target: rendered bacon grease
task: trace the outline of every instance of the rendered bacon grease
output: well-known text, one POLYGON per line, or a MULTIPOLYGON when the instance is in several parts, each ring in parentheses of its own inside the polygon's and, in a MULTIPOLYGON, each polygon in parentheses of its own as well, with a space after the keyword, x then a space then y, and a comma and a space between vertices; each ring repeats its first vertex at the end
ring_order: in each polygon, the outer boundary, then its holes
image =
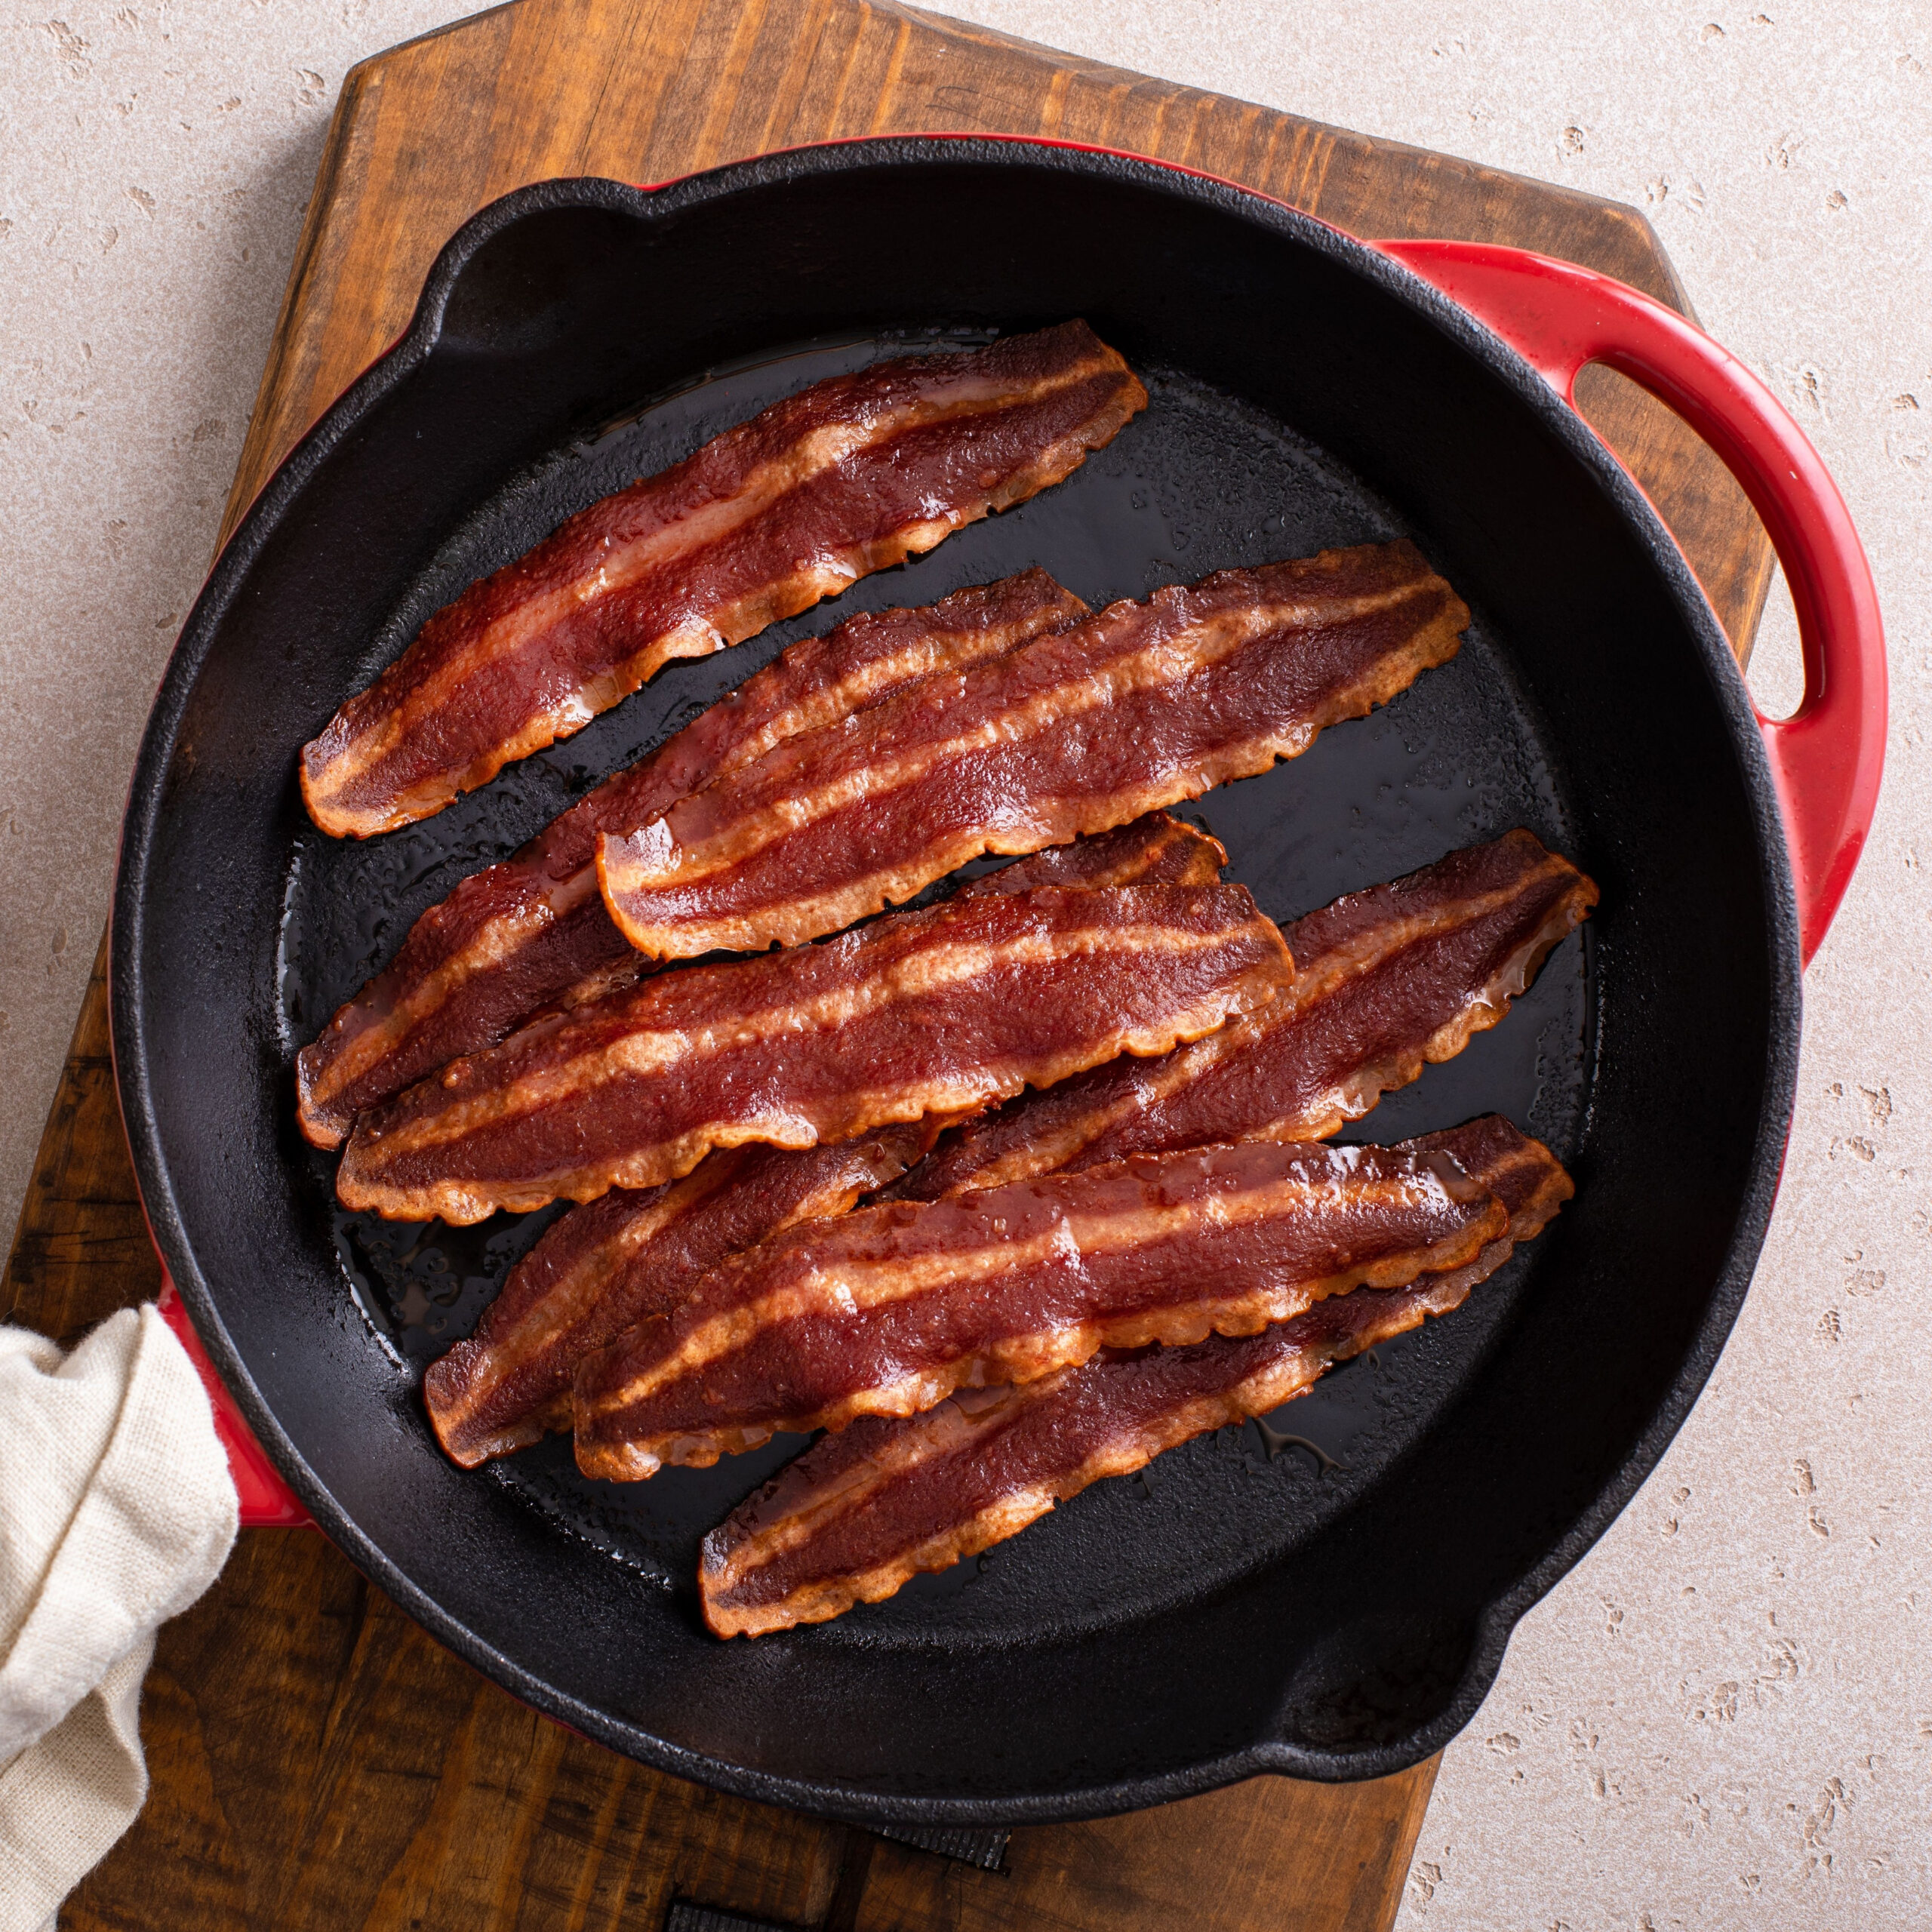
POLYGON ((814 385, 714 438, 684 462, 580 512, 525 557, 481 580, 429 620, 401 658, 344 706, 303 752, 301 786, 311 817, 326 832, 364 837, 427 817, 515 761, 573 734, 675 658, 708 655, 838 592, 857 579, 931 549, 955 529, 1027 499, 1066 477, 1146 405, 1146 392, 1119 356, 1077 321, 964 353, 934 353, 884 362, 814 385))
POLYGON ((700 1465, 760 1445, 777 1432, 843 1427, 863 1416, 915 1414, 963 1388, 1029 1381, 1088 1359, 1103 1348, 1193 1343, 1212 1334, 1247 1334, 1353 1288, 1404 1287, 1421 1275, 1465 1267, 1507 1230, 1502 1204, 1443 1153, 1252 1142, 1130 1158, 1077 1175, 1050 1177, 928 1204, 897 1203, 799 1226, 722 1263, 664 1321, 645 1324, 580 1364, 574 1383, 577 1462, 586 1475, 635 1480, 671 1463, 700 1465))
POLYGON ((1404 541, 1212 575, 1193 586, 1159 590, 1144 604, 1123 602, 986 664, 925 679, 834 729, 801 734, 636 827, 599 838, 598 878, 611 918, 639 950, 658 958, 800 943, 900 902, 982 853, 1026 853, 1114 826, 1299 755, 1327 724, 1364 715, 1456 654, 1469 612, 1413 545, 1404 541))
POLYGON ((358 1115, 460 1056, 486 1049, 550 1003, 579 1004, 649 968, 609 918, 597 889, 596 838, 608 827, 635 823, 798 734, 835 723, 917 679, 995 657, 1087 614, 1087 606, 1041 570, 959 592, 930 607, 854 616, 825 635, 797 643, 640 762, 598 786, 511 858, 473 875, 417 921, 392 965, 337 1014, 321 1035, 297 1057, 298 1119, 306 1138, 325 1149, 338 1146, 358 1115))
POLYGON ((835 1617, 857 1602, 878 1602, 920 1572, 940 1570, 1004 1540, 1100 1478, 1132 1473, 1164 1451, 1218 1427, 1268 1413, 1309 1389, 1327 1368, 1457 1307, 1522 1243, 1539 1234, 1574 1189, 1549 1149, 1495 1117, 1407 1145, 1407 1152, 1446 1152, 1507 1211, 1506 1230, 1464 1267, 1392 1289, 1360 1287, 1254 1334, 1096 1358, 1023 1384, 965 1390, 907 1420, 868 1416, 819 1440, 704 1540, 698 1579, 705 1618, 718 1635, 753 1635, 835 1617))
POLYGON ((337 1196, 350 1209, 469 1224, 503 1207, 518 1211, 679 1178, 713 1149, 756 1141, 796 1148, 850 1138, 891 1123, 964 1112, 1069 1076, 1119 1054, 1160 1054, 1272 998, 1291 982, 1293 961, 1278 931, 1240 887, 1137 886, 966 894, 926 912, 897 915, 823 944, 672 974, 527 1026, 496 1048, 460 1060, 358 1122, 337 1174, 337 1196))
POLYGON ((1595 883, 1520 829, 1487 844, 1463 850, 1403 878, 1340 899, 1284 929, 1297 971, 1287 995, 1157 1061, 1112 1062, 1042 1092, 1031 1092, 949 1133, 890 1192, 890 1198, 929 1200, 1052 1171, 1074 1171, 1128 1155, 1237 1139, 1320 1140, 1367 1112, 1382 1095, 1460 1052, 1474 1032, 1497 1025, 1554 948, 1598 903, 1595 883))
MULTIPOLYGON (((578 1360, 638 1321, 672 1309, 716 1263, 797 1222, 843 1213, 861 1195, 896 1178, 928 1148, 943 1121, 935 1117, 825 1147, 798 1150, 749 1146, 712 1154, 684 1179, 644 1191, 617 1189, 561 1217, 518 1265, 471 1336, 431 1366, 425 1377, 425 1403, 445 1450, 466 1467, 534 1442, 549 1429, 570 1427, 570 1379, 578 1360)), ((1226 854, 1212 838, 1161 814, 1111 833, 1023 860, 964 886, 965 894, 1021 891, 1039 885, 1214 884, 1226 854)))

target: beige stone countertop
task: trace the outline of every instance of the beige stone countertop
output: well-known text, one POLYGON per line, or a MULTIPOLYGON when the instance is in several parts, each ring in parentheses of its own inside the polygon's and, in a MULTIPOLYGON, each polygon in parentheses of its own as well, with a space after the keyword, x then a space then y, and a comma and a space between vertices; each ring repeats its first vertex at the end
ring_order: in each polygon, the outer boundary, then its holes
MULTIPOLYGON (((1932 679, 1932 7, 1819 0, 1592 5, 1566 0, 952 0, 952 12, 1101 59, 1625 200, 1655 223, 1706 327, 1758 371, 1792 408, 1840 480, 1871 554, 1890 635, 1893 716, 1886 788, 1866 858, 1810 975, 1797 1121, 1770 1241, 1734 1337, 1696 1411, 1651 1481, 1587 1558, 1522 1623, 1487 1703, 1447 1755, 1404 1903, 1404 1932, 1932 1927, 1932 1075, 1931 755, 1924 738, 1932 679)), ((0 1223, 11 1227, 106 910, 123 792, 151 693, 207 564, 334 95, 356 59, 457 17, 448 0, 7 0, 0 14, 0 1223)), ((1769 709, 1795 696, 1796 648, 1787 605, 1772 611, 1752 681, 1769 709)))

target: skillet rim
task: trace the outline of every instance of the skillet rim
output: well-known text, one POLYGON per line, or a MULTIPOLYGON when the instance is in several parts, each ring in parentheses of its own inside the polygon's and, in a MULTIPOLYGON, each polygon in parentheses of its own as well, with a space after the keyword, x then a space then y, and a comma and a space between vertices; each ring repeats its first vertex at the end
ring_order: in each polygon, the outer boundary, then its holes
POLYGON ((1374 1778, 1410 1767, 1440 1749, 1471 1721, 1494 1681, 1514 1626, 1600 1538, 1651 1474, 1702 1392, 1748 1292, 1777 1191, 1795 1098, 1801 1004, 1798 922, 1789 848, 1766 755, 1741 672, 1694 574, 1642 490, 1594 432, 1525 360, 1469 312, 1374 246, 1254 189, 1158 159, 1026 137, 925 135, 861 138, 760 155, 647 189, 590 176, 543 182, 514 191, 472 216, 438 254, 406 332, 318 419, 264 485, 214 565, 171 654, 140 743, 124 820, 111 915, 109 998, 116 1086, 149 1230, 215 1368, 270 1459, 330 1540, 437 1639, 525 1703, 626 1756, 736 1795, 854 1822, 990 1826, 1097 1817, 1162 1803, 1268 1772, 1331 1782, 1374 1778), (1435 1715, 1392 1743, 1350 1751, 1320 1750, 1271 1737, 1186 1767, 1052 1791, 993 1798, 892 1796, 869 1788, 749 1770, 678 1746, 560 1692, 454 1619, 365 1535, 304 1462, 257 1387, 196 1262, 173 1195, 155 1109, 139 963, 149 869, 176 736, 199 673, 253 565, 327 457, 439 344, 448 300, 475 254, 524 218, 565 208, 596 208, 648 223, 688 217, 743 189, 875 168, 964 163, 1121 179, 1232 215, 1325 256, 1432 321, 1460 349, 1509 387, 1604 494, 1643 546, 1691 636, 1730 734, 1756 831, 1770 973, 1765 1075, 1746 1188, 1705 1311, 1666 1392, 1611 1477, 1540 1561, 1479 1611, 1456 1691, 1435 1715))

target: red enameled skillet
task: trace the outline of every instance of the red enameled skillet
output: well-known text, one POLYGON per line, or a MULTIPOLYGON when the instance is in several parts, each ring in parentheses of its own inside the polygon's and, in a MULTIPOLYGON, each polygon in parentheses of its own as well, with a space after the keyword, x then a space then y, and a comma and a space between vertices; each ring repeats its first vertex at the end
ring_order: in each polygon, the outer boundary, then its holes
POLYGON ((524 189, 475 217, 438 260, 410 331, 319 422, 267 487, 216 567, 166 673, 134 776, 114 907, 112 1000, 121 1100, 178 1332, 205 1349, 249 1522, 315 1522, 428 1628, 519 1696, 622 1752, 738 1792, 857 1820, 997 1823, 1130 1808, 1255 1774, 1376 1777, 1436 1750, 1476 1709, 1519 1616, 1583 1553, 1652 1469, 1707 1377, 1746 1291, 1777 1187, 1795 1078, 1801 973, 1843 895, 1875 806, 1886 718, 1883 639, 1869 571, 1838 491, 1791 420, 1739 361, 1657 302, 1582 269, 1499 247, 1361 242, 1241 188, 1143 159, 1039 143, 926 137, 781 154, 650 190, 585 180, 524 189), (1082 314, 1149 380, 1148 412, 1061 488, 848 592, 838 612, 917 601, 1039 562, 1094 602, 1329 543, 1411 534, 1477 612, 1463 654, 1372 719, 1327 734, 1306 756, 1201 802, 1267 911, 1281 919, 1522 823, 1590 870, 1604 903, 1504 1025, 1371 1114, 1357 1137, 1392 1139, 1499 1108, 1557 1147, 1580 1190, 1556 1226, 1451 1318, 1335 1374, 1293 1412, 1336 1468, 1227 1430, 1161 1459, 1146 1482, 1101 1484, 978 1564, 822 1628, 725 1645, 699 1626, 690 1571, 697 1540, 788 1450, 620 1488, 578 1480, 563 1442, 467 1474, 439 1456, 417 1398, 422 1365, 472 1323, 534 1228, 401 1229, 344 1216, 292 1123, 291 1056, 458 875, 519 843, 570 799, 833 613, 811 614, 709 661, 676 666, 580 735, 408 832, 345 847, 313 832, 295 792, 296 750, 439 604, 581 506, 809 380, 923 340, 935 345, 1082 314), (1759 718, 1696 581, 1648 503, 1570 406, 1571 383, 1589 361, 1616 367, 1678 411, 1738 475, 1772 533, 1800 615, 1806 697, 1790 720, 1759 718))

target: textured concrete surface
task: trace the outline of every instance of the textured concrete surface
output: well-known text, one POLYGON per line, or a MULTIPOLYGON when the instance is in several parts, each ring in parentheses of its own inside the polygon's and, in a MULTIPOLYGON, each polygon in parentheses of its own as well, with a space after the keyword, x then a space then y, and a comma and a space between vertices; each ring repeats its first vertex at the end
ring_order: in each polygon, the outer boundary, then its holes
MULTIPOLYGON (((1925 548, 1932 420, 1932 16, 1921 5, 1554 5, 1548 0, 955 0, 955 11, 1037 40, 1620 198, 1644 208, 1670 249, 1703 319, 1786 397, 1841 479, 1871 552, 1891 633, 1894 711, 1887 791, 1866 861, 1808 985, 1799 1114, 1771 1240, 1737 1334, 1698 1409, 1652 1481, 1589 1558, 1521 1626, 1485 1709, 1448 1753, 1404 1903, 1404 1928, 1932 1927, 1932 1440, 1923 1392, 1932 1363, 1932 1098, 1925 954, 1932 853, 1932 592, 1925 548)), ((0 10, 0 1225, 11 1226, 103 914, 122 793, 149 694, 205 562, 281 289, 330 102, 353 59, 452 17, 448 0, 332 0, 326 5, 10 0, 0 10)), ((1753 681, 1771 709, 1795 695, 1795 650, 1788 615, 1773 615, 1753 681)))

